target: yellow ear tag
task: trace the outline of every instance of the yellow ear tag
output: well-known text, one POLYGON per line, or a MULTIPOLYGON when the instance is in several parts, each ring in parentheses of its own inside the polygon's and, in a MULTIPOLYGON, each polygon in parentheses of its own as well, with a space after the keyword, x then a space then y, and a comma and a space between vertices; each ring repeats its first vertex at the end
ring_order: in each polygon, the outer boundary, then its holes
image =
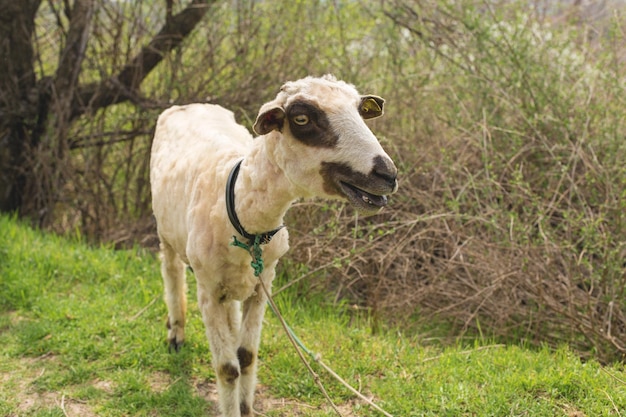
POLYGON ((373 99, 372 98, 368 98, 363 101, 361 107, 361 111, 365 113, 378 113, 382 112, 382 110, 378 103, 373 99))

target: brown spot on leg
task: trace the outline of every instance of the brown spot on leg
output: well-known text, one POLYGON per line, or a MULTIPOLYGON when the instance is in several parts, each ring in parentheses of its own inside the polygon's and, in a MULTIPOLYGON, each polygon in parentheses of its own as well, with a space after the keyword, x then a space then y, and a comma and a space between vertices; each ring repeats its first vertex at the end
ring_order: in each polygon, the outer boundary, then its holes
POLYGON ((245 372, 245 369, 249 367, 254 361, 254 354, 248 350, 242 347, 238 347, 237 354, 240 365, 242 372, 245 372))
POLYGON ((226 380, 226 382, 230 384, 234 384, 236 380, 239 376, 239 371, 236 366, 235 366, 230 363, 226 363, 220 367, 218 374, 219 378, 226 380))
MULTIPOLYGON (((174 337, 168 338, 168 352, 170 353, 173 351, 177 353, 179 352, 183 344, 183 341, 178 342, 175 336, 174 337)), ((170 319, 168 317, 166 324, 167 330, 171 330, 172 325, 171 327, 170 319)))
POLYGON ((168 316, 166 323, 166 328, 169 330, 171 330, 173 326, 174 325, 178 326, 183 327, 185 326, 185 322, 184 318, 182 321, 176 321, 172 324, 169 317, 168 316))
POLYGON ((241 403, 240 404, 240 410, 242 417, 250 416, 252 415, 251 411, 251 407, 247 404, 243 402, 241 403))

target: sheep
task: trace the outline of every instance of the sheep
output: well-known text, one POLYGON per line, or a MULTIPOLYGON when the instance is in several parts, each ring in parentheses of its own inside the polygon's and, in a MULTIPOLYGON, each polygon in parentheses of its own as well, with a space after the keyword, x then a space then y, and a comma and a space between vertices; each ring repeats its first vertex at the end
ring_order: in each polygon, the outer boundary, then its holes
POLYGON ((270 290, 278 259, 288 251, 288 233, 282 220, 292 203, 300 199, 315 197, 346 200, 360 213, 374 214, 387 204, 387 196, 397 190, 397 168, 363 120, 383 115, 383 98, 371 95, 361 96, 353 85, 327 75, 320 78, 309 77, 284 84, 274 100, 262 105, 253 127, 258 137, 254 138, 245 127, 237 123, 231 111, 214 104, 194 104, 170 107, 158 119, 151 151, 150 172, 152 203, 161 248, 161 270, 168 313, 167 332, 170 350, 179 351, 183 343, 186 308, 185 266, 189 265, 196 276, 198 304, 206 330, 217 380, 219 408, 224 417, 252 416, 260 335, 267 298, 259 283, 259 278, 270 290))

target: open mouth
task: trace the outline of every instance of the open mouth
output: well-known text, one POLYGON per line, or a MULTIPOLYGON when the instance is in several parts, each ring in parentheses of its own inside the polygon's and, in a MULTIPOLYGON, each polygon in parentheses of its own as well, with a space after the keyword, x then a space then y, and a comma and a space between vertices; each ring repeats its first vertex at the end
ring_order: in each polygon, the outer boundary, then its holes
POLYGON ((366 211, 377 211, 386 205, 388 201, 387 196, 383 195, 378 195, 370 193, 362 189, 342 181, 339 182, 339 183, 343 192, 353 206, 359 210, 366 211))

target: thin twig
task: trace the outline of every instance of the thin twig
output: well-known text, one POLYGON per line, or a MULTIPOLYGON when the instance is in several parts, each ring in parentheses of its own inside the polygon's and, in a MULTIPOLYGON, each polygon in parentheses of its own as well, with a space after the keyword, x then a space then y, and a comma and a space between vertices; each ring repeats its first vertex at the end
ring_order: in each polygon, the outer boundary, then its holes
POLYGON ((159 297, 160 296, 155 296, 150 302, 133 316, 128 320, 131 322, 135 320, 139 317, 146 311, 156 302, 159 297))
MULTIPOLYGON (((502 348, 507 346, 503 344, 494 344, 496 345, 491 345, 479 347, 475 349, 468 350, 454 353, 457 354, 464 355, 468 355, 472 353, 484 350, 496 348, 502 348)), ((427 358, 422 360, 422 364, 423 363, 440 359, 444 357, 446 355, 438 355, 433 357, 427 358)))
POLYGON ((606 371, 605 367, 600 367, 601 371, 605 372, 608 375, 619 382, 621 384, 626 386, 626 380, 621 379, 607 370, 606 371))
POLYGON ((296 279, 290 281, 277 290, 273 292, 274 296, 285 290, 290 287, 297 283, 318 272, 327 268, 331 267, 337 263, 337 261, 342 261, 351 255, 348 253, 338 258, 324 264, 302 275, 296 279))
POLYGON ((617 406, 608 392, 604 390, 602 390, 609 400, 613 406, 614 409, 617 414, 617 415, 621 417, 621 414, 618 407, 617 406))
POLYGON ((62 410, 64 415, 67 417, 69 417, 69 416, 65 408, 65 396, 63 393, 60 406, 62 410))

